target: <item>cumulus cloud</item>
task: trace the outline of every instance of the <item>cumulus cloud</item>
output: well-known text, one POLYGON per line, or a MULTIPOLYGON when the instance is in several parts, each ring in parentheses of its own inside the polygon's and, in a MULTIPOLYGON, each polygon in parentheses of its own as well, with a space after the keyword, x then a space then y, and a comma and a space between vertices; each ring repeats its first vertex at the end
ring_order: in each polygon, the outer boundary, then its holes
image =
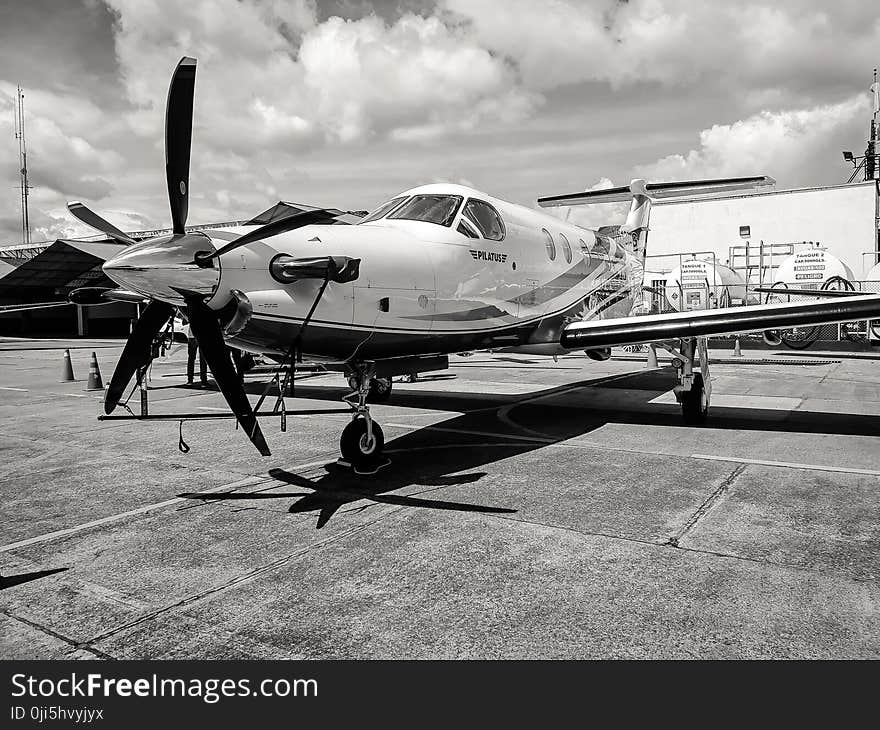
POLYGON ((804 89, 838 88, 864 73, 880 42, 880 19, 865 3, 849 0, 835 3, 833 9, 820 0, 796 0, 694 3, 690 0, 550 0, 541 4, 526 0, 443 0, 443 6, 469 28, 484 46, 513 59, 528 87, 540 90, 585 82, 605 82, 616 88, 640 82, 659 82, 668 86, 688 86, 701 80, 734 88, 787 89, 803 93, 804 89))
MULTIPOLYGON (((674 0, 481 0, 428 0, 395 4, 342 2, 318 7, 314 0, 102 0, 114 17, 107 41, 115 50, 114 84, 82 72, 58 88, 53 67, 47 65, 45 86, 27 91, 34 206, 47 218, 39 230, 61 231, 65 198, 86 198, 110 218, 109 208, 141 228, 168 224, 162 136, 168 78, 182 55, 198 57, 191 181, 190 222, 248 217, 279 199, 367 208, 392 191, 449 172, 478 181, 492 193, 527 203, 545 191, 604 175, 620 183, 636 175, 671 177, 765 171, 789 185, 829 182, 829 166, 839 163, 839 149, 857 147, 864 136, 865 112, 855 94, 865 87, 880 44, 880 19, 869 3, 858 0, 749 0, 739 3, 674 0)), ((0 71, 0 137, 11 140, 11 80, 0 71)), ((14 194, 18 152, 12 144, 0 147, 0 178, 14 194)), ((573 211, 572 218, 618 222, 611 205, 573 211)), ((72 231, 90 232, 74 222, 72 231)))
POLYGON ((869 113, 869 103, 863 94, 837 104, 774 112, 764 111, 731 124, 716 125, 700 132, 700 147, 685 153, 666 156, 653 163, 636 167, 638 176, 655 180, 670 180, 758 174, 770 174, 783 186, 829 183, 829 169, 840 160, 841 149, 849 147, 864 134, 863 127, 869 113))
POLYGON ((299 56, 314 118, 330 135, 344 142, 368 136, 371 131, 394 130, 398 139, 416 139, 439 135, 446 127, 470 128, 486 117, 508 121, 523 117, 537 98, 516 86, 511 67, 437 18, 407 14, 390 26, 375 15, 350 22, 334 16, 304 36, 299 56))

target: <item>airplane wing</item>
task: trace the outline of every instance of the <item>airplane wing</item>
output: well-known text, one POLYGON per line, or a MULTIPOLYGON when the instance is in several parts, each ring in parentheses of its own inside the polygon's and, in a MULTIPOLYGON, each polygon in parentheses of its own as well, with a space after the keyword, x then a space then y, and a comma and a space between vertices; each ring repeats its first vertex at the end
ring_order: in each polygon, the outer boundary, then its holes
POLYGON ((11 313, 23 311, 42 309, 60 306, 65 306, 72 303, 66 300, 61 301, 40 302, 19 304, 5 305, 0 306, 0 314, 7 313, 11 313))
POLYGON ((756 305, 578 322, 566 326, 562 333, 560 342, 563 347, 570 349, 595 349, 627 344, 636 344, 702 336, 736 333, 880 318, 880 297, 874 294, 817 301, 756 305))

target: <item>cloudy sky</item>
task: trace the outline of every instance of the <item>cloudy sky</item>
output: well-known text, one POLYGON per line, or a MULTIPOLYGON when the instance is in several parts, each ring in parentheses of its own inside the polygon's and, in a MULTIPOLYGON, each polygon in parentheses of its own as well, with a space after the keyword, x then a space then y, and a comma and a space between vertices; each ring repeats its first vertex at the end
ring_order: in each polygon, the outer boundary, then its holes
POLYGON ((66 213, 65 200, 82 199, 125 230, 168 226, 162 131, 167 84, 182 54, 198 58, 189 224, 250 217, 280 199, 352 209, 370 208, 408 186, 439 180, 463 181, 503 198, 532 205, 537 196, 625 182, 635 176, 666 180, 737 174, 771 174, 785 187, 839 183, 849 176, 839 151, 864 149, 870 114, 869 88, 873 68, 880 64, 880 12, 871 0, 543 0, 1 0, 0 11, 0 244, 20 240, 17 146, 13 133, 13 104, 17 82, 25 88, 34 240, 89 233, 66 213))

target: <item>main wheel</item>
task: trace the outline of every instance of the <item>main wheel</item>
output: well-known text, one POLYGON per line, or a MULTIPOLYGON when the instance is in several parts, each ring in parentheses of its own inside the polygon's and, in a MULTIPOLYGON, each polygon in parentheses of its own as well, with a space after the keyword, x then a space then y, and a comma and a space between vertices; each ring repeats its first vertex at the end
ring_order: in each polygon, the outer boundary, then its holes
POLYGON ((691 389, 682 393, 682 399, 681 403, 683 419, 686 425, 700 425, 705 423, 708 415, 709 405, 708 397, 706 393, 702 374, 698 372, 694 374, 693 383, 691 389))
POLYGON ((379 457, 384 447, 384 435, 379 424, 373 421, 372 426, 372 441, 367 439, 367 424, 365 418, 357 418, 348 424, 343 431, 340 440, 340 448, 343 458, 356 468, 361 466, 368 465, 379 457))

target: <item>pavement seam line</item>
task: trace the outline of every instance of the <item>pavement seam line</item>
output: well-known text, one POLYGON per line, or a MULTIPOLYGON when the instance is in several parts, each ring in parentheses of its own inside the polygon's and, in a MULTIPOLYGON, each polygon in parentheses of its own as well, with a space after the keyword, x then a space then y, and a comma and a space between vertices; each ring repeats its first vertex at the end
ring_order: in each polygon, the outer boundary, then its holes
POLYGON ((149 612, 131 621, 108 630, 91 638, 87 643, 92 644, 102 641, 128 629, 146 622, 166 612, 191 605, 205 598, 224 591, 245 582, 255 579, 305 555, 315 549, 319 549, 327 545, 365 530, 373 522, 369 522, 305 547, 292 553, 260 566, 220 584, 188 596, 149 612))
POLYGON ((669 538, 665 544, 675 548, 679 547, 680 542, 696 525, 719 501, 748 466, 748 464, 740 463, 733 470, 706 499, 684 525, 676 534, 669 538))
MULTIPOLYGON (((870 579, 855 577, 846 573, 833 570, 820 570, 800 564, 783 562, 705 548, 700 548, 689 546, 676 546, 676 550, 702 555, 708 555, 719 558, 752 563, 758 565, 787 569, 814 575, 838 577, 859 583, 876 582, 880 579, 870 579)), ((548 529, 572 533, 583 537, 603 539, 650 547, 665 548, 670 546, 668 541, 659 542, 645 538, 583 530, 563 525, 556 525, 544 522, 519 518, 510 515, 490 514, 484 514, 485 519, 497 519, 520 524, 532 525, 548 529)), ((399 509, 409 509, 407 506, 399 509)))
POLYGON ((689 458, 740 463, 742 464, 806 470, 825 471, 839 473, 873 476, 880 476, 880 471, 876 470, 807 464, 794 462, 784 462, 769 460, 752 459, 741 457, 727 457, 715 455, 693 454, 689 458))
MULTIPOLYGON (((152 512, 174 504, 187 501, 188 497, 175 497, 164 501, 143 506, 131 510, 59 530, 28 538, 12 543, 0 546, 0 553, 10 552, 19 548, 41 543, 68 536, 96 527, 152 512)), ((229 483, 198 492, 195 494, 208 494, 231 488, 234 489, 264 483, 268 479, 251 476, 230 484, 229 483)))
POLYGON ((13 620, 31 627, 47 635, 57 639, 74 648, 86 651, 94 655, 99 658, 111 660, 115 657, 88 646, 88 642, 78 642, 64 635, 34 621, 12 613, 7 610, 2 610, 2 614, 13 620))

